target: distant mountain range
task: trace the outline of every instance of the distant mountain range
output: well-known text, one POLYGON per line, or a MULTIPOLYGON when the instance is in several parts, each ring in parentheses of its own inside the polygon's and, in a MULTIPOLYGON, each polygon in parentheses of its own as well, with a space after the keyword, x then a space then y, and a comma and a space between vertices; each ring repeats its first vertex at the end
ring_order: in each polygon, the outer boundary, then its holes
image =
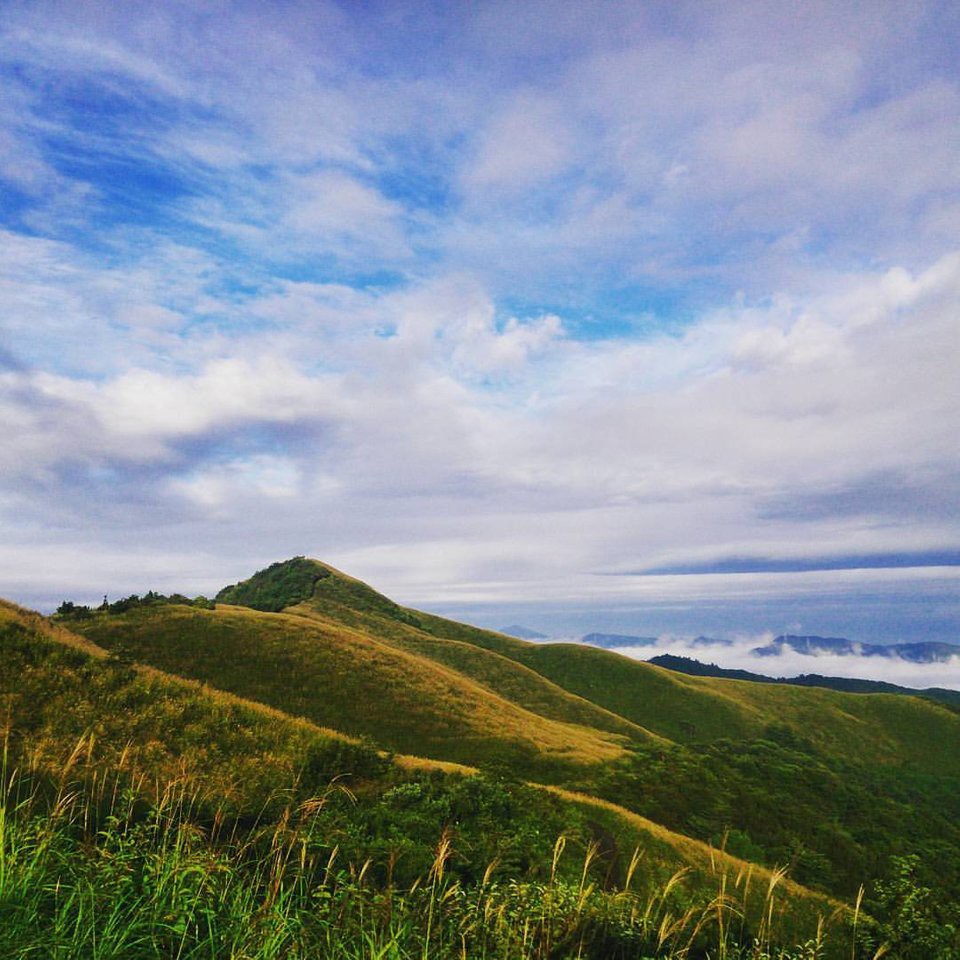
POLYGON ((690 641, 689 646, 696 648, 719 647, 732 647, 735 643, 728 639, 709 637, 701 635, 690 641))
MULTIPOLYGON (((628 647, 656 646, 660 641, 658 637, 645 636, 599 633, 595 632, 581 636, 580 642, 589 645, 607 649, 615 649, 628 647)), ((698 648, 709 647, 729 647, 733 645, 733 641, 725 639, 698 636, 689 642, 689 646, 698 648)))
POLYGON ((886 693, 919 696, 951 705, 960 709, 960 691, 941 688, 914 689, 886 682, 851 678, 830 677, 817 674, 806 674, 791 678, 775 678, 740 669, 726 669, 712 663, 707 664, 693 658, 664 654, 649 659, 649 663, 688 675, 739 680, 758 683, 827 688, 847 693, 886 693))
POLYGON ((937 642, 916 642, 885 645, 858 642, 843 638, 808 636, 782 635, 766 645, 753 648, 750 652, 759 657, 778 657, 789 651, 812 656, 828 655, 897 658, 915 663, 926 663, 945 662, 960 655, 960 645, 937 642))
MULTIPOLYGON (((641 646, 652 646, 658 644, 658 638, 654 637, 593 632, 579 638, 579 642, 591 646, 608 649, 641 646)), ((500 628, 500 632, 509 636, 532 641, 541 641, 554 639, 549 636, 521 625, 513 625, 500 628)))
POLYGON ((647 646, 652 646, 658 643, 657 637, 596 633, 590 633, 581 637, 581 643, 607 649, 612 649, 624 647, 647 646))
MULTIPOLYGON (((899 659, 918 664, 943 663, 960 656, 960 645, 936 641, 886 644, 869 643, 834 637, 781 635, 769 643, 749 649, 751 654, 759 658, 775 658, 790 652, 808 656, 839 656, 880 657, 888 659, 899 659)), ((593 632, 583 635, 579 642, 592 646, 608 649, 631 647, 654 646, 661 642, 656 637, 593 632)), ((728 648, 735 644, 728 639, 699 636, 685 644, 692 648, 706 649, 719 647, 728 648)), ((544 635, 518 627, 506 628, 502 632, 526 639, 547 639, 544 635)))

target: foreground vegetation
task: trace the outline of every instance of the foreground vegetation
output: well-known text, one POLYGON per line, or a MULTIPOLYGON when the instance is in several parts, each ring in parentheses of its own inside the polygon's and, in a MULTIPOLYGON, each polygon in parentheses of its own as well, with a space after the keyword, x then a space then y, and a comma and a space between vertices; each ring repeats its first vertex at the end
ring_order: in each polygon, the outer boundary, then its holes
POLYGON ((545 831, 558 823, 531 818, 509 808, 516 798, 509 788, 476 777, 445 784, 441 778, 395 786, 374 803, 333 784, 319 796, 283 808, 277 816, 248 819, 201 813, 206 803, 182 782, 171 782, 147 804, 141 772, 121 769, 114 778, 70 779, 89 745, 81 741, 61 768, 59 783, 5 767, 0 802, 0 954, 7 957, 214 958, 526 958, 804 958, 850 955, 862 920, 855 913, 816 928, 808 941, 793 947, 779 945, 783 887, 780 872, 761 879, 749 870, 729 871, 730 862, 718 855, 711 876, 715 894, 706 900, 691 893, 682 871, 652 884, 637 849, 618 883, 612 883, 597 844, 583 844, 575 825, 545 848, 545 831), (449 821, 437 835, 437 813, 449 821))
POLYGON ((742 863, 591 798, 551 793, 502 773, 478 774, 425 761, 396 757, 258 705, 127 662, 13 607, 0 609, 0 690, 7 725, 0 805, 0 955, 15 957, 160 957, 377 956, 600 957, 737 955, 735 949, 814 939, 821 928, 822 948, 849 942, 843 906, 805 891, 778 874, 742 863))
POLYGON ((90 777, 85 762, 92 745, 83 738, 66 757, 55 780, 48 770, 10 769, 10 742, 5 743, 0 792, 0 955, 13 958, 42 957, 141 960, 168 958, 483 958, 505 960, 668 958, 675 960, 879 960, 951 960, 957 956, 955 932, 929 890, 916 885, 914 858, 898 860, 894 875, 875 890, 883 915, 880 923, 861 912, 861 901, 821 914, 804 939, 791 943, 796 893, 780 871, 766 874, 716 853, 701 884, 689 884, 689 870, 665 876, 638 846, 620 874, 613 872, 600 843, 586 840, 588 824, 567 805, 545 803, 541 792, 479 776, 449 778, 438 773, 397 784, 380 794, 356 794, 335 783, 313 798, 275 808, 275 815, 239 816, 209 807, 209 798, 184 779, 160 787, 137 768, 121 766, 109 776, 90 777), (553 844, 546 837, 564 825, 553 844))

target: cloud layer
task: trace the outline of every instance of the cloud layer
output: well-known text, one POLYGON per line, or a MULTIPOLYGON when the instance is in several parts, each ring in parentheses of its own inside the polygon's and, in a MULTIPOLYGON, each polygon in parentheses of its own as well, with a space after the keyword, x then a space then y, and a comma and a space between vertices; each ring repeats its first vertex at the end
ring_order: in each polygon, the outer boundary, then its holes
MULTIPOLYGON (((684 603, 745 590, 729 563, 780 564, 778 579, 751 581, 752 596, 804 594, 842 591, 910 591, 912 573, 810 574, 811 557, 835 567, 856 556, 942 557, 960 549, 960 377, 960 158, 956 15, 930 4, 604 6, 527 2, 451 10, 426 4, 159 5, 123 11, 110 4, 7 3, 0 38, 0 179, 0 442, 2 446, 0 592, 48 606, 63 594, 170 587, 207 590, 295 552, 329 559, 410 603, 610 603, 684 592, 684 603), (656 571, 721 570, 683 580, 656 571)), ((949 568, 937 580, 938 618, 957 597, 949 568)))
POLYGON ((803 675, 815 674, 826 677, 865 679, 892 683, 917 689, 935 688, 960 690, 960 655, 937 663, 913 663, 901 659, 825 654, 814 656, 789 650, 775 657, 761 657, 752 652, 755 648, 773 639, 772 633, 757 637, 740 637, 728 645, 696 643, 678 638, 661 638, 656 645, 616 648, 616 652, 641 660, 648 660, 663 654, 692 658, 704 663, 713 663, 727 669, 737 669, 776 678, 792 678, 803 675))

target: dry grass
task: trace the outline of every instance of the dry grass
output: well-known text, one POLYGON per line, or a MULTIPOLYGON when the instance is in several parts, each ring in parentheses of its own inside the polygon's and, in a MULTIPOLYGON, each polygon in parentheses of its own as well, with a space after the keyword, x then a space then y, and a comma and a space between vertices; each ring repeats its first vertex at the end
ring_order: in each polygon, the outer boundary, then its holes
POLYGON ((622 884, 601 890, 595 869, 599 851, 594 844, 571 856, 565 835, 557 837, 547 878, 537 881, 501 875, 498 863, 490 862, 479 883, 466 884, 449 870, 454 853, 454 835, 441 831, 428 868, 408 887, 377 881, 377 863, 346 859, 322 819, 329 794, 286 807, 274 821, 229 827, 219 818, 201 825, 193 815, 201 803, 186 782, 173 782, 157 793, 148 809, 139 809, 129 785, 144 779, 135 768, 119 778, 105 777, 84 792, 73 787, 74 769, 92 749, 87 738, 80 738, 61 765, 54 795, 45 799, 4 760, 0 774, 0 901, 5 909, 0 941, 5 956, 66 956, 145 960, 163 956, 185 960, 311 958, 326 956, 344 958, 535 960, 640 956, 670 960, 805 960, 855 956, 848 929, 833 916, 799 923, 805 942, 788 939, 779 902, 786 889, 781 872, 755 875, 719 854, 710 859, 709 884, 690 897, 691 870, 683 866, 657 883, 637 888, 645 852, 635 849, 622 884))
POLYGON ((445 665, 388 644, 352 628, 323 623, 292 614, 269 614, 223 605, 212 611, 172 606, 85 621, 77 627, 108 649, 121 649, 165 671, 198 680, 350 734, 368 736, 386 748, 459 762, 504 758, 532 764, 546 774, 551 767, 604 763, 623 755, 622 736, 541 716, 502 696, 476 680, 445 665))
POLYGON ((51 621, 39 614, 4 599, 0 598, 0 627, 15 624, 49 637, 61 644, 81 651, 97 658, 104 658, 108 655, 106 651, 90 640, 51 621))

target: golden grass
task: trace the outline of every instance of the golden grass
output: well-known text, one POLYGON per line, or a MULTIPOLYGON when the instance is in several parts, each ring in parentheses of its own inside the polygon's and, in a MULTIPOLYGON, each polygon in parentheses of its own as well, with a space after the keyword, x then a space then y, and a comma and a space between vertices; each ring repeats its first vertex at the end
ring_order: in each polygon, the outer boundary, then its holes
POLYGON ((452 668, 377 639, 358 630, 289 613, 271 614, 220 604, 215 611, 173 606, 84 621, 80 629, 107 648, 123 647, 135 657, 168 672, 189 677, 353 735, 364 735, 394 750, 461 762, 503 755, 532 762, 593 765, 623 756, 623 736, 538 715, 452 668))
POLYGON ((937 703, 925 699, 889 694, 851 694, 819 688, 754 683, 738 680, 689 676, 631 659, 611 651, 574 644, 534 644, 425 615, 424 622, 437 637, 445 635, 486 648, 494 646, 504 655, 515 659, 562 687, 657 735, 678 742, 702 742, 723 737, 746 739, 763 736, 770 727, 789 727, 795 735, 827 753, 854 762, 899 764, 937 774, 960 774, 960 750, 943 750, 943 744, 960 744, 960 715, 937 703))
MULTIPOLYGON (((643 741, 661 738, 639 725, 563 688, 526 665, 499 652, 455 639, 439 638, 407 623, 392 621, 382 614, 369 612, 352 618, 356 623, 353 629, 393 647, 432 661, 472 680, 496 695, 545 718, 595 729, 643 741)), ((308 602, 288 608, 284 613, 301 616, 335 630, 345 628, 335 615, 341 611, 325 612, 308 602)))
POLYGON ((854 918, 854 908, 828 895, 812 890, 790 879, 783 868, 770 869, 735 857, 723 850, 676 832, 616 804, 589 795, 552 785, 530 784, 582 808, 610 813, 622 827, 622 834, 632 834, 636 847, 627 876, 636 870, 637 862, 659 861, 659 868, 674 871, 677 879, 688 872, 697 887, 718 884, 727 904, 739 903, 740 909, 757 927, 762 915, 763 925, 792 930, 790 935, 807 936, 819 926, 826 929, 843 927, 854 918))
POLYGON ((655 737, 682 742, 701 742, 722 737, 748 739, 763 735, 768 728, 785 726, 824 752, 856 762, 901 764, 939 774, 960 772, 960 750, 943 752, 940 743, 960 743, 960 716, 938 704, 916 698, 880 694, 858 695, 816 688, 756 684, 743 681, 689 676, 633 660, 607 650, 569 644, 536 644, 398 606, 366 584, 320 562, 316 564, 330 575, 317 583, 313 598, 287 610, 331 625, 346 625, 384 642, 450 666, 524 708, 547 717, 639 739, 655 737), (510 661, 527 670, 513 672, 504 661, 510 661))
POLYGON ((399 606, 365 584, 325 564, 316 563, 325 574, 315 585, 313 597, 277 615, 221 606, 215 613, 172 607, 114 617, 97 617, 76 626, 105 647, 134 638, 138 657, 168 671, 193 677, 324 725, 367 736, 395 750, 460 762, 482 762, 504 744, 512 750, 510 761, 542 759, 545 763, 598 764, 619 756, 625 741, 662 740, 703 743, 720 738, 753 739, 785 727, 828 755, 855 762, 900 764, 931 773, 960 773, 960 751, 943 751, 940 744, 960 743, 960 716, 935 703, 907 697, 845 694, 825 689, 754 684, 742 681, 686 676, 596 648, 566 644, 534 644, 399 606), (166 618, 178 618, 179 627, 192 633, 192 648, 167 634, 155 644, 145 634, 166 618), (217 663, 207 657, 205 630, 216 631, 231 616, 236 643, 218 639, 217 663), (270 672, 284 675, 271 685, 270 672))
MULTIPOLYGON (((457 737, 464 728, 477 739, 463 745, 465 755, 484 743, 499 757, 507 746, 531 751, 532 757, 565 758, 596 763, 622 756, 619 737, 545 718, 520 707, 453 668, 347 628, 297 614, 263 614, 243 608, 220 607, 216 612, 171 606, 134 614, 89 620, 107 649, 119 641, 136 654, 138 641, 175 640, 196 653, 199 644, 212 663, 222 664, 228 650, 238 671, 253 677, 282 663, 281 651, 292 653, 292 673, 312 695, 335 692, 330 677, 359 676, 369 701, 357 700, 356 689, 337 692, 336 712, 347 702, 358 708, 372 705, 378 710, 415 700, 429 711, 400 718, 417 724, 418 750, 394 758, 397 769, 468 776, 474 767, 449 759, 418 756, 423 742, 449 743, 435 729, 423 734, 423 717, 429 713, 462 725, 445 735, 457 737), (312 686, 321 674, 309 672, 313 656, 326 672, 325 687, 312 686)), ((162 781, 205 782, 223 800, 239 802, 252 783, 276 784, 295 775, 307 743, 318 738, 352 741, 338 721, 334 731, 312 720, 293 717, 278 705, 209 686, 213 678, 179 679, 155 667, 127 667, 140 685, 143 714, 98 715, 94 706, 77 701, 77 716, 71 716, 64 701, 41 705, 41 722, 28 746, 31 757, 46 770, 69 769, 81 761, 93 767, 139 765, 152 770, 159 790, 162 781), (85 758, 63 754, 66 735, 80 725, 85 758), (166 740, 192 728, 190 747, 177 751, 166 740), (83 729, 86 716, 94 718, 94 727, 83 729), (224 736, 222 745, 212 742, 211 736, 224 736)), ((607 815, 645 841, 641 845, 662 869, 687 870, 718 879, 749 906, 756 890, 764 891, 765 909, 791 913, 799 903, 808 913, 843 918, 844 905, 795 884, 778 873, 749 864, 610 803, 573 791, 548 786, 540 788, 565 801, 607 815), (777 901, 770 894, 776 888, 784 894, 777 901)), ((11 604, 0 604, 0 624, 17 623, 47 639, 103 661, 104 649, 11 604)), ((850 696, 825 691, 842 708, 850 709, 850 696)), ((849 714, 849 722, 867 726, 867 715, 849 714)), ((502 655, 495 660, 469 658, 471 663, 500 664, 502 655)), ((70 695, 81 698, 87 693, 79 683, 70 695)), ((686 686, 669 675, 667 686, 686 686)), ((510 679, 528 674, 506 671, 510 679)), ((456 641, 457 656, 462 655, 462 641, 456 641)), ((736 702, 736 690, 723 695, 736 702)))
POLYGON ((477 768, 462 764, 406 754, 394 754, 392 760, 397 767, 408 772, 431 772, 436 771, 449 774, 457 774, 467 776, 478 774, 477 768))
POLYGON ((275 786, 294 783, 311 752, 335 743, 361 748, 357 739, 201 683, 169 675, 153 667, 112 662, 102 649, 37 615, 8 604, 0 608, 0 625, 19 625, 24 631, 21 640, 16 634, 0 660, 0 724, 17 732, 17 748, 30 770, 39 773, 70 769, 76 761, 66 744, 84 743, 84 767, 94 779, 106 770, 121 771, 137 768, 148 771, 155 790, 173 781, 202 781, 218 801, 241 806, 252 798, 268 798, 275 786), (61 648, 73 652, 67 657, 56 654, 61 648))
POLYGON ((6 624, 15 624, 44 635, 62 644, 82 651, 98 658, 105 658, 108 654, 105 650, 87 638, 73 632, 58 624, 52 622, 40 614, 22 607, 10 601, 0 598, 0 627, 6 624))

